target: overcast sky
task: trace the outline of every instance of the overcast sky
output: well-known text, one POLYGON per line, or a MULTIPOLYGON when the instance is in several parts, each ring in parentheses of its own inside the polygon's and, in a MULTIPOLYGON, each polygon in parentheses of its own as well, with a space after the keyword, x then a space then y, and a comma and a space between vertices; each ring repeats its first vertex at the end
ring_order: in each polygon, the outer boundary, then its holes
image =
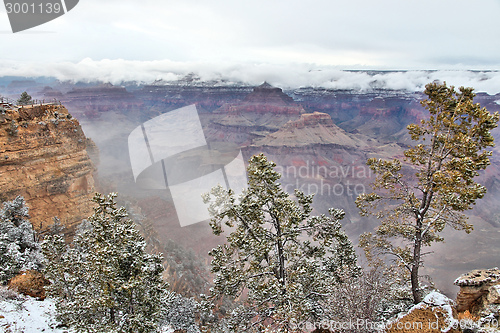
POLYGON ((168 72, 174 68, 180 71, 215 69, 227 71, 249 68, 293 68, 380 69, 500 69, 500 0, 351 0, 347 1, 329 0, 251 0, 80 0, 79 4, 64 16, 24 32, 12 34, 4 7, 0 15, 0 36, 2 43, 0 58, 0 69, 11 69, 21 64, 21 68, 34 70, 44 64, 59 71, 57 75, 77 75, 76 71, 89 65, 108 71, 108 75, 124 76, 124 73, 113 73, 108 68, 121 71, 127 68, 116 65, 125 61, 143 61, 138 66, 144 71, 151 70, 168 72))

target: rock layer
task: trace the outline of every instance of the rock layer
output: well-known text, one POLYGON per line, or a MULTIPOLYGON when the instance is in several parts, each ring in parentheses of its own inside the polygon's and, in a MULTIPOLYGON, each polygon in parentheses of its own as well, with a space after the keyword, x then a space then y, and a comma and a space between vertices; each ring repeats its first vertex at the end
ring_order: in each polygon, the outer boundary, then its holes
POLYGON ((26 200, 30 210, 31 221, 36 229, 43 230, 53 223, 53 217, 57 216, 71 232, 75 225, 92 214, 93 210, 90 200, 95 190, 94 175, 95 168, 87 152, 87 144, 92 144, 85 136, 78 121, 70 115, 65 107, 59 105, 41 104, 41 105, 18 107, 13 106, 0 113, 0 192, 2 200, 10 200, 21 194, 26 200))
POLYGON ((454 284, 459 286, 460 290, 457 296, 457 310, 460 312, 468 310, 471 312, 477 312, 491 304, 500 304, 500 271, 497 267, 492 269, 482 270, 474 270, 461 276, 455 280, 454 284))
POLYGON ((243 146, 251 144, 254 139, 263 137, 270 133, 278 130, 289 121, 299 119, 301 114, 305 113, 304 108, 295 102, 279 88, 274 87, 266 83, 257 87, 241 101, 237 102, 227 103, 218 109, 214 111, 210 118, 211 124, 206 128, 205 133, 209 141, 221 141, 232 142, 243 146))

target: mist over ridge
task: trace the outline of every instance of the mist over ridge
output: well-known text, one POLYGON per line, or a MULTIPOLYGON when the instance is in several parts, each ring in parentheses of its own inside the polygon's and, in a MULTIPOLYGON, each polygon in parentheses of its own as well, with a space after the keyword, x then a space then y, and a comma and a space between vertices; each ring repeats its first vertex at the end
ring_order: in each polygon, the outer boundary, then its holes
POLYGON ((493 95, 500 93, 500 72, 495 70, 481 69, 477 70, 463 69, 445 69, 427 70, 421 69, 399 70, 377 69, 347 69, 334 66, 320 66, 312 64, 294 64, 284 65, 260 63, 236 64, 204 62, 177 62, 169 60, 143 61, 136 61, 120 59, 110 59, 96 60, 86 58, 79 62, 46 62, 42 63, 30 62, 3 61, 0 67, 3 76, 37 78, 41 77, 54 78, 61 81, 80 82, 106 82, 114 84, 132 83, 141 84, 171 84, 178 81, 188 85, 209 85, 222 86, 243 85, 254 86, 266 81, 273 85, 288 89, 311 87, 340 90, 352 90, 362 92, 376 90, 400 90, 410 92, 423 92, 426 83, 436 80, 445 81, 450 85, 475 87, 476 92, 483 92, 493 95))

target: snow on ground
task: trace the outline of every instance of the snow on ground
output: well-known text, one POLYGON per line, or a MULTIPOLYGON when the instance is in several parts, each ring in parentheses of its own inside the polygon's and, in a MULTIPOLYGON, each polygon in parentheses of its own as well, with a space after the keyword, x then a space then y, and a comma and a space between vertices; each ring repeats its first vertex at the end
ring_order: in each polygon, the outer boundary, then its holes
POLYGON ((425 320, 425 325, 430 325, 429 323, 433 321, 435 316, 435 320, 440 320, 441 317, 443 327, 440 327, 441 332, 447 332, 454 328, 458 327, 459 323, 453 316, 453 312, 452 308, 455 302, 437 291, 433 291, 424 297, 423 301, 413 306, 406 312, 399 313, 396 317, 386 323, 385 324, 386 328, 398 327, 405 323, 409 323, 413 324, 418 323, 424 325, 424 320, 429 319, 428 324, 425 320), (408 321, 413 319, 418 318, 419 321, 408 321), (418 313, 420 314, 411 314, 414 312, 418 313))
POLYGON ((424 298, 423 303, 433 306, 436 306, 442 309, 444 317, 444 323, 448 326, 440 330, 443 332, 447 332, 454 327, 459 327, 458 322, 453 316, 453 312, 452 307, 454 304, 453 300, 450 299, 444 295, 436 291, 433 291, 424 298))
MULTIPOLYGON (((55 318, 56 310, 54 301, 48 298, 43 301, 38 301, 37 299, 23 295, 18 295, 11 291, 7 291, 5 287, 0 287, 0 332, 11 333, 71 333, 75 331, 65 328, 57 328, 58 323, 55 318)), ((171 333, 175 331, 168 327, 163 327, 160 332, 163 333, 171 333)))
POLYGON ((55 305, 53 301, 47 298, 43 301, 39 301, 29 296, 20 295, 13 299, 0 299, 0 332, 6 332, 19 333, 17 332, 32 333, 42 332, 47 333, 69 333, 70 331, 66 329, 56 328, 57 322, 55 319, 55 305))
POLYGON ((433 291, 423 298, 423 302, 426 304, 434 306, 439 306, 443 307, 448 306, 453 305, 453 301, 444 295, 436 291, 433 291))

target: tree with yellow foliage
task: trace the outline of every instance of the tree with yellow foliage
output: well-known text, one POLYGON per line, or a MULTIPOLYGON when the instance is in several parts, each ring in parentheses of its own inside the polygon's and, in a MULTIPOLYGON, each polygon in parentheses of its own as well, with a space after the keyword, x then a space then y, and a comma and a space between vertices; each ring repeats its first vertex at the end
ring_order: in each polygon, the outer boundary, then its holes
POLYGON ((486 148, 494 146, 494 139, 490 131, 496 127, 499 119, 498 113, 492 114, 473 101, 475 95, 472 88, 461 87, 457 92, 453 86, 434 82, 426 85, 425 93, 429 98, 420 102, 430 113, 429 119, 422 120, 420 124, 410 124, 407 128, 411 137, 417 144, 405 151, 403 161, 396 159, 392 161, 372 158, 367 161, 367 165, 374 171, 376 178, 372 185, 373 193, 359 195, 356 202, 361 211, 361 215, 373 215, 382 221, 374 232, 361 235, 360 242, 369 260, 381 255, 390 255, 409 275, 414 303, 419 303, 422 298, 419 282, 419 269, 423 264, 423 247, 444 240, 440 234, 447 225, 455 229, 470 233, 472 228, 463 212, 472 208, 476 201, 485 195, 487 189, 473 179, 490 164, 491 151, 486 148))

